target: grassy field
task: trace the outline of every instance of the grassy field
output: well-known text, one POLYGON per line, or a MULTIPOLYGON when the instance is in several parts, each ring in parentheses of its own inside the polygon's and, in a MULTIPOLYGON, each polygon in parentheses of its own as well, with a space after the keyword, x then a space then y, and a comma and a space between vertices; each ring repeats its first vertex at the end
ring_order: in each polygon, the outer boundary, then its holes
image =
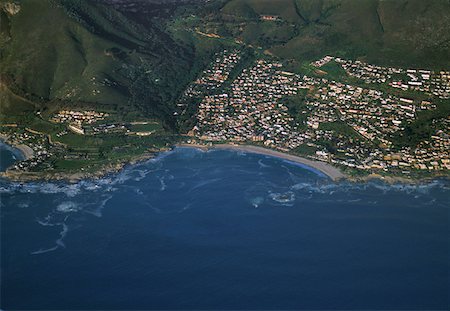
POLYGON ((351 127, 344 122, 340 121, 335 122, 321 123, 319 128, 323 130, 326 130, 333 131, 339 135, 339 134, 350 138, 360 137, 360 135, 351 127))
POLYGON ((315 155, 317 148, 304 144, 299 146, 293 151, 297 154, 302 155, 312 156, 310 155, 315 155))
POLYGON ((162 130, 161 124, 156 122, 150 122, 152 123, 144 124, 135 124, 131 125, 130 130, 133 132, 153 132, 157 131, 162 130))

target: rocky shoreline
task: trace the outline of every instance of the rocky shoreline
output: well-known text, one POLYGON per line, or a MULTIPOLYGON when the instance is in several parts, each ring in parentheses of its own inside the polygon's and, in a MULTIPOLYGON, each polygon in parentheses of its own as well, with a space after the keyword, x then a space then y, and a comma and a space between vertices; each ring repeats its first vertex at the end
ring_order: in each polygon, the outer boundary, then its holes
MULTIPOLYGON (((126 165, 133 165, 151 159, 155 157, 155 153, 147 153, 136 157, 135 157, 130 160, 112 164, 108 164, 94 172, 66 172, 68 173, 60 172, 30 172, 9 170, 0 173, 0 177, 6 178, 11 181, 18 182, 43 181, 65 181, 71 183, 75 183, 87 179, 93 179, 105 177, 107 175, 120 172, 126 165)), ((165 149, 160 152, 166 151, 165 149)))

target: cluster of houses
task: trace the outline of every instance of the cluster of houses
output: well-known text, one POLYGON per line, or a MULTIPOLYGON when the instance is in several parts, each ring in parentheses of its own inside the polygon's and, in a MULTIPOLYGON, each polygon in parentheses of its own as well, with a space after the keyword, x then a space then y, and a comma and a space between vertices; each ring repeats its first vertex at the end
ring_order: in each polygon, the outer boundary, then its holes
POLYGON ((290 73, 281 71, 282 64, 260 60, 253 67, 245 70, 231 83, 231 90, 227 93, 206 96, 200 104, 197 117, 199 121, 194 129, 195 134, 203 140, 208 141, 248 141, 259 142, 270 147, 286 151, 298 147, 303 141, 303 136, 298 131, 294 124, 294 120, 288 112, 288 108, 280 102, 283 97, 296 95, 298 90, 298 77, 290 73))
MULTIPOLYGON (((389 149, 375 148, 364 148, 362 153, 358 154, 351 150, 346 151, 347 158, 333 157, 330 162, 362 170, 382 170, 386 172, 400 171, 406 174, 410 174, 412 170, 431 171, 441 171, 450 170, 450 135, 449 131, 450 125, 450 120, 447 119, 444 126, 444 130, 437 130, 430 140, 422 142, 417 147, 413 149, 406 147, 399 150, 393 151, 389 149)), ((339 150, 342 152, 345 150, 339 150)))
POLYGON ((406 70, 407 80, 396 80, 389 82, 389 85, 394 88, 401 89, 405 91, 410 90, 422 92, 430 93, 440 98, 445 99, 450 99, 450 71, 445 71, 435 72, 427 70, 419 70, 409 69, 406 70))
POLYGON ((128 128, 127 128, 126 124, 120 123, 109 123, 107 124, 100 124, 85 128, 85 134, 90 135, 103 134, 124 133, 128 131, 129 132, 128 128))
POLYGON ((28 147, 26 148, 31 148, 33 153, 32 156, 24 161, 20 161, 10 168, 10 170, 14 170, 29 171, 36 167, 45 163, 47 159, 53 155, 52 146, 49 144, 47 136, 28 130, 23 132, 11 132, 8 138, 8 142, 14 145, 24 145, 28 147))
POLYGON ((324 79, 319 79, 304 77, 303 80, 306 86, 314 89, 312 96, 306 103, 310 111, 307 122, 308 126, 314 129, 319 128, 321 122, 333 122, 339 120, 343 121, 355 129, 354 130, 369 140, 379 140, 387 145, 391 144, 388 139, 391 134, 403 129, 406 124, 414 120, 417 111, 423 109, 429 109, 434 106, 429 103, 415 103, 415 101, 407 98, 398 97, 376 90, 363 88, 324 79))
POLYGON ((281 21, 282 19, 277 15, 260 15, 260 20, 265 21, 270 21, 272 22, 277 21, 281 21))
POLYGON ((418 147, 414 150, 412 155, 408 154, 408 151, 403 153, 401 159, 410 159, 406 163, 417 169, 424 170, 433 171, 450 170, 450 116, 446 119, 442 120, 441 124, 438 125, 439 129, 435 133, 429 140, 421 142, 418 147))
POLYGON ((121 134, 132 135, 142 137, 151 135, 156 131, 136 131, 132 129, 132 125, 147 124, 150 122, 133 122, 129 123, 105 121, 106 122, 100 122, 111 116, 107 113, 94 111, 91 110, 87 111, 75 111, 65 110, 59 112, 52 117, 51 121, 58 123, 67 123, 67 129, 56 134, 56 137, 61 137, 67 134, 69 130, 75 134, 84 135, 115 134, 121 134))
POLYGON ((56 123, 83 124, 91 124, 105 119, 109 114, 103 112, 99 112, 91 110, 80 111, 66 110, 61 110, 52 116, 51 121, 56 123))
MULTIPOLYGON (((57 123, 66 123, 70 131, 76 134, 83 135, 109 134, 114 133, 123 133, 127 131, 127 128, 125 124, 111 123, 97 123, 106 119, 110 115, 107 113, 94 111, 92 110, 78 111, 66 110, 62 110, 52 116, 51 121, 57 123)), ((58 138, 68 133, 65 131, 57 134, 58 138)))
MULTIPOLYGON (((109 116, 109 114, 103 112, 99 112, 91 110, 81 111, 65 110, 61 110, 52 116, 50 121, 56 123, 68 123, 68 129, 74 133, 81 135, 85 135, 86 131, 85 124, 93 124, 99 121, 103 120, 109 116)), ((68 132, 62 132, 58 133, 58 137, 60 137, 68 132)))
MULTIPOLYGON (((284 71, 281 63, 262 59, 258 60, 249 68, 245 68, 234 80, 229 81, 232 72, 241 60, 240 51, 234 50, 219 53, 211 65, 188 87, 181 100, 179 106, 190 104, 189 97, 198 104, 197 122, 191 133, 205 143, 220 142, 250 142, 287 152, 308 152, 308 157, 359 170, 410 173, 414 170, 431 172, 450 170, 450 118, 436 121, 434 135, 414 148, 406 147, 397 150, 392 142, 395 135, 416 118, 417 112, 436 108, 433 102, 415 100, 390 94, 379 90, 361 87, 325 79, 298 75, 284 71), (302 88, 307 94, 296 109, 304 118, 292 115, 285 103, 284 99, 298 95, 302 88)), ((153 132, 131 132, 128 124, 115 124, 98 122, 107 118, 109 114, 93 111, 79 111, 63 110, 51 117, 53 122, 68 124, 68 130, 80 134, 117 133, 145 136, 153 132)), ((340 59, 329 56, 314 63, 318 68, 332 61, 340 63, 346 71, 371 83, 392 83, 394 76, 404 74, 412 80, 427 79, 427 72, 380 67, 340 59)), ((50 156, 58 151, 57 146, 50 143, 47 136, 26 131, 13 133, 10 138, 13 144, 26 144, 34 150, 33 158, 16 164, 15 169, 28 170, 45 163, 50 156)), ((429 72, 429 80, 433 81, 437 73, 429 72)), ((440 86, 444 82, 441 74, 440 86)), ((442 92, 435 97, 443 97, 442 92)))
POLYGON ((416 102, 410 99, 398 97, 375 90, 358 87, 324 79, 309 78, 305 76, 302 83, 312 91, 310 96, 305 100, 309 136, 316 140, 320 136, 336 143, 337 147, 334 153, 330 153, 312 141, 305 141, 319 150, 317 159, 326 160, 336 164, 363 170, 383 170, 387 171, 398 170, 406 171, 411 169, 430 170, 449 170, 450 130, 449 122, 444 122, 438 126, 438 135, 432 136, 432 142, 423 142, 413 150, 406 148, 394 153, 390 151, 393 144, 391 139, 393 134, 404 129, 404 126, 414 120, 418 111, 423 110, 434 109, 435 105, 427 101, 416 102), (322 123, 342 122, 351 127, 358 135, 347 137, 336 132, 321 130, 322 123))
POLYGON ((321 59, 318 60, 311 63, 312 66, 319 68, 327 64, 331 61, 334 60, 334 57, 330 56, 326 56, 321 59))
MULTIPOLYGON (((423 170, 434 171, 450 169, 450 137, 450 124, 449 120, 440 124, 435 135, 428 141, 423 142, 415 148, 405 148, 394 151, 392 140, 394 134, 404 129, 406 125, 414 120, 418 111, 437 108, 431 101, 420 101, 392 95, 375 89, 364 88, 329 80, 298 75, 282 70, 282 64, 259 59, 253 67, 246 69, 231 83, 231 87, 204 96, 199 105, 197 117, 198 121, 193 131, 196 137, 205 142, 253 142, 284 151, 295 151, 305 145, 315 151, 308 154, 312 158, 356 169, 374 171, 400 171, 407 174, 414 170, 423 170), (296 95, 300 89, 306 89, 308 93, 299 113, 305 114, 305 124, 299 124, 289 112, 281 99, 296 95), (349 127, 352 135, 321 126, 332 123, 339 123, 349 127), (333 142, 334 148, 330 149, 322 142, 333 142)), ((402 73, 399 69, 374 66, 370 67, 363 66, 367 72, 375 72, 370 78, 370 83, 386 83, 393 75, 402 73)), ((343 61, 330 56, 312 64, 319 67, 331 61, 343 61)))
POLYGON ((367 83, 378 84, 388 83, 391 87, 406 91, 410 90, 432 94, 443 99, 450 99, 450 71, 437 71, 414 69, 406 69, 389 67, 377 66, 360 61, 356 61, 330 56, 325 57, 310 64, 319 68, 332 61, 341 65, 348 75, 358 78, 367 83))
POLYGON ((241 54, 239 50, 224 50, 222 53, 218 54, 216 58, 207 69, 202 72, 200 76, 193 84, 193 90, 198 89, 202 89, 215 90, 221 87, 224 82, 227 81, 231 72, 241 60, 241 54))
POLYGON ((231 73, 240 61, 242 57, 241 52, 236 49, 231 50, 225 50, 216 54, 215 60, 204 70, 202 72, 196 80, 187 87, 177 104, 177 111, 175 111, 174 115, 181 115, 185 113, 187 108, 191 103, 188 101, 193 98, 203 98, 205 95, 215 93, 221 89, 225 81, 227 81, 231 73))

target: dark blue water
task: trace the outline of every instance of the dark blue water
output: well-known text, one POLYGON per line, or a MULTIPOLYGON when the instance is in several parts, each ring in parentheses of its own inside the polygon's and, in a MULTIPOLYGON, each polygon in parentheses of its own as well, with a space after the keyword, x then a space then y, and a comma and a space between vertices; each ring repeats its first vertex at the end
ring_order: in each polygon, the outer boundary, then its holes
POLYGON ((23 156, 20 151, 6 144, 0 139, 0 172, 4 171, 9 167, 15 162, 23 159, 23 156))
POLYGON ((96 181, 87 181, 71 185, 62 183, 28 184, 23 185, 1 182, 1 308, 6 309, 310 309, 449 309, 450 238, 449 219, 449 182, 439 181, 420 186, 388 186, 381 183, 357 184, 342 183, 336 184, 310 170, 275 158, 227 151, 204 152, 192 149, 178 149, 147 163, 129 168, 118 175, 96 181))

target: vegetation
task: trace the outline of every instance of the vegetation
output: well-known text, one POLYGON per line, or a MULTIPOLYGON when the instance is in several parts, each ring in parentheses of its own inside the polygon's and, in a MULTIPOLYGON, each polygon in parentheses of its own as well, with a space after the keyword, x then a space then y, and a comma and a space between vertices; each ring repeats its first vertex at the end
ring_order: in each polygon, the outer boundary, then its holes
POLYGON ((354 129, 344 122, 342 121, 335 121, 337 122, 321 123, 320 125, 320 129, 325 130, 333 131, 339 135, 342 135, 349 138, 353 138, 361 136, 354 130, 354 129))
POLYGON ((304 89, 295 96, 289 97, 285 99, 284 103, 288 109, 290 114, 294 117, 296 122, 298 123, 300 127, 305 128, 306 128, 306 122, 308 114, 306 112, 306 106, 305 102, 307 95, 308 91, 304 89))
MULTIPOLYGON (((139 2, 141 10, 130 11, 113 0, 82 1, 76 0, 15 0, 21 9, 13 14, 4 9, 2 4, 9 1, 0 0, 0 122, 18 124, 21 130, 27 129, 48 135, 51 140, 67 147, 63 157, 52 159, 54 168, 62 171, 93 170, 105 164, 123 161, 144 153, 150 148, 162 148, 180 139, 177 133, 187 133, 195 124, 195 115, 200 98, 192 98, 181 116, 176 117, 177 103, 183 91, 209 63, 215 53, 224 49, 237 47, 243 51, 243 59, 230 75, 230 82, 257 57, 274 56, 283 61, 287 69, 294 72, 379 89, 418 100, 428 99, 428 95, 394 90, 386 85, 366 85, 361 81, 347 75, 340 65, 333 61, 318 69, 311 66, 309 62, 328 54, 387 66, 438 69, 448 69, 448 57, 450 49, 450 3, 445 0, 410 0, 398 1, 364 0, 215 0, 199 5, 197 1, 178 3, 161 1, 139 2), (122 134, 82 136, 71 133, 58 136, 67 126, 48 122, 50 114, 63 108, 107 111, 115 122, 153 121, 146 124, 133 124, 130 130, 136 132, 153 132, 151 136, 140 137, 122 134)), ((394 137, 395 146, 413 146, 434 134, 442 119, 450 115, 450 101, 440 101, 436 110, 420 112, 417 119, 394 137)), ((300 126, 306 126, 307 111, 304 103, 309 91, 305 90, 283 101, 300 126)), ((350 139, 358 134, 351 128, 340 122, 321 124, 321 129, 334 131, 350 139)), ((317 149, 303 144, 295 151, 302 154, 313 154, 317 149)), ((335 148, 334 142, 320 142, 329 149, 335 148)))
POLYGON ((414 147, 420 142, 428 139, 439 129, 440 121, 449 117, 450 115, 450 100, 442 100, 437 103, 437 108, 433 110, 428 110, 419 112, 415 121, 405 126, 405 129, 394 136, 394 142, 397 147, 405 146, 414 147))
POLYGON ((0 62, 1 80, 16 94, 37 103, 42 108, 52 109, 56 104, 75 107, 82 105, 94 107, 108 107, 123 114, 135 111, 139 111, 149 117, 161 119, 166 128, 173 130, 175 124, 172 113, 174 102, 188 80, 192 64, 195 58, 191 49, 176 42, 156 24, 145 26, 108 6, 89 1, 61 0, 21 0, 19 13, 12 15, 2 12, 2 23, 6 27, 1 33, 0 47, 2 51, 0 62))
POLYGON ((348 0, 281 0, 277 1, 263 0, 230 0, 215 17, 233 31, 234 37, 240 37, 250 44, 262 46, 282 58, 311 61, 328 54, 354 59, 360 58, 375 64, 417 67, 436 68, 447 68, 446 55, 450 54, 449 34, 450 22, 450 6, 448 1, 442 0, 423 1, 419 0, 393 1, 369 0, 358 1, 348 0), (260 22, 254 15, 274 15, 281 19, 277 22, 260 22), (272 32, 273 37, 261 36, 261 32, 268 33, 272 32), (279 27, 284 27, 285 31, 275 32, 279 27), (264 28, 268 26, 272 29, 268 32, 264 28), (291 27, 288 32, 286 27, 291 27))

